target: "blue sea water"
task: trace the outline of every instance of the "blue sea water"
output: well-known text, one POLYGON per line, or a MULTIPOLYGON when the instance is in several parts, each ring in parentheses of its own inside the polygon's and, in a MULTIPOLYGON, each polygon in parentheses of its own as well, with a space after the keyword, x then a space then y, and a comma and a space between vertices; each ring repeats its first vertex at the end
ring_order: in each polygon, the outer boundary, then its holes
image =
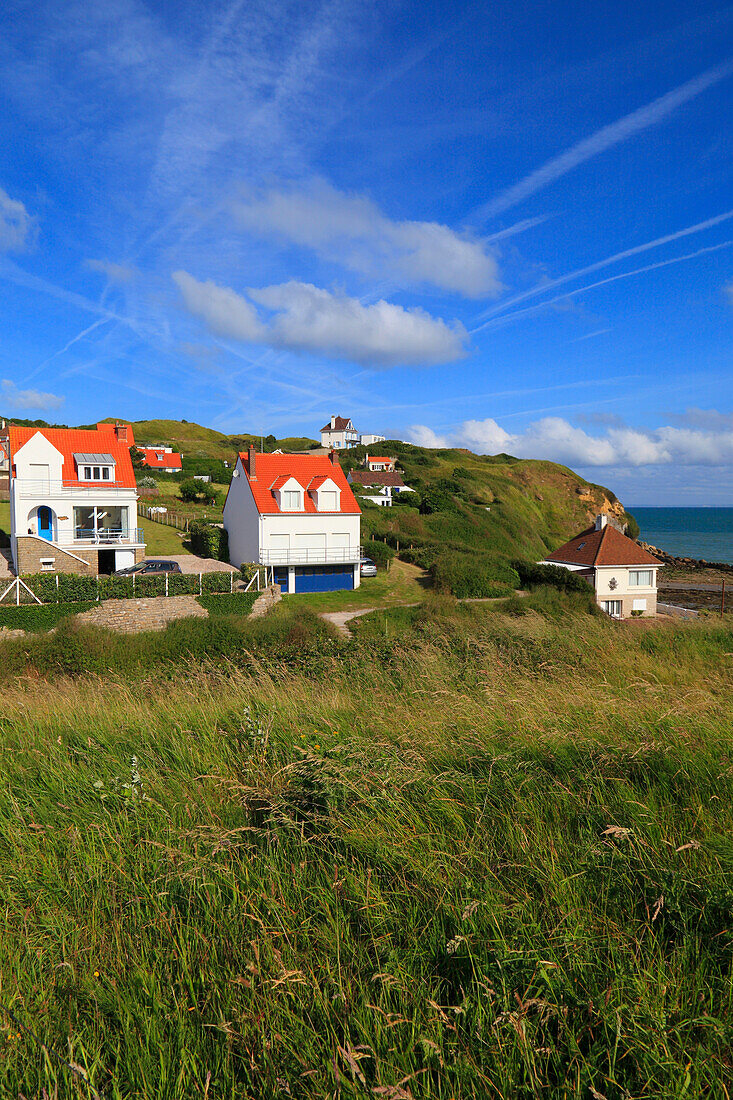
POLYGON ((696 558, 733 564, 733 508, 631 508, 627 510, 635 517, 639 525, 641 539, 676 556, 696 558))

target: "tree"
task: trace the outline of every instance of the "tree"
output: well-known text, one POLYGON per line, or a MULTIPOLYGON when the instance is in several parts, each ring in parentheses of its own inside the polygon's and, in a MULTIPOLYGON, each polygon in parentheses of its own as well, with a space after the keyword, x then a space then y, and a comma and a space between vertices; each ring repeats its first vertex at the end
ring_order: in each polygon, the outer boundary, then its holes
POLYGON ((145 460, 145 453, 138 448, 134 446, 130 448, 130 452, 133 468, 138 469, 143 468, 145 460))

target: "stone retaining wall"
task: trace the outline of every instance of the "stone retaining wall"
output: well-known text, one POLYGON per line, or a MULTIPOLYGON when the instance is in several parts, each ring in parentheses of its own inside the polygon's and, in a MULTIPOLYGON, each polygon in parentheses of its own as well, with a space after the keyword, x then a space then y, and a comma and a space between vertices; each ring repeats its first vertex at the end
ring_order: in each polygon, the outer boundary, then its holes
POLYGON ((249 616, 250 619, 263 617, 282 599, 281 586, 278 584, 273 584, 264 589, 255 601, 249 616))

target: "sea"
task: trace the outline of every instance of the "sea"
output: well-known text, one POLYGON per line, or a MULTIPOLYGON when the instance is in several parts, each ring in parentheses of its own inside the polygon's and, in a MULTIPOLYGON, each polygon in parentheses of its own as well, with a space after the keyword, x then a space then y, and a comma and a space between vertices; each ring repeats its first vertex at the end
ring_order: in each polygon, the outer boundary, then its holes
POLYGON ((639 525, 641 539, 675 556, 703 559, 708 561, 733 564, 733 508, 708 507, 694 508, 636 508, 629 507, 628 511, 635 517, 639 525))

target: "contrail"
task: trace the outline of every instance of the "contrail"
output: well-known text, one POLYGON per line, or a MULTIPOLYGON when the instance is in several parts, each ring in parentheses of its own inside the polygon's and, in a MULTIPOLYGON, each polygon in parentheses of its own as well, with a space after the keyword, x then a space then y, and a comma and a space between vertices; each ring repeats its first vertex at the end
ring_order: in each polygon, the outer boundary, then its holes
POLYGON ((661 121, 677 108, 729 76, 733 73, 733 61, 730 60, 715 67, 618 120, 604 127, 544 164, 523 179, 483 205, 476 213, 476 217, 492 217, 505 211, 574 169, 579 165, 661 121))
POLYGON ((604 259, 539 285, 480 314, 479 319, 496 316, 515 304, 536 296, 579 277, 592 273, 616 262, 713 227, 733 218, 733 210, 686 228, 631 248, 624 250, 604 259))
POLYGON ((544 307, 607 284, 695 258, 699 256, 733 246, 733 239, 702 248, 692 253, 658 262, 627 272, 621 273, 563 293, 537 305, 492 318, 469 332, 471 336, 491 326, 499 327, 515 318, 538 311, 544 307))

